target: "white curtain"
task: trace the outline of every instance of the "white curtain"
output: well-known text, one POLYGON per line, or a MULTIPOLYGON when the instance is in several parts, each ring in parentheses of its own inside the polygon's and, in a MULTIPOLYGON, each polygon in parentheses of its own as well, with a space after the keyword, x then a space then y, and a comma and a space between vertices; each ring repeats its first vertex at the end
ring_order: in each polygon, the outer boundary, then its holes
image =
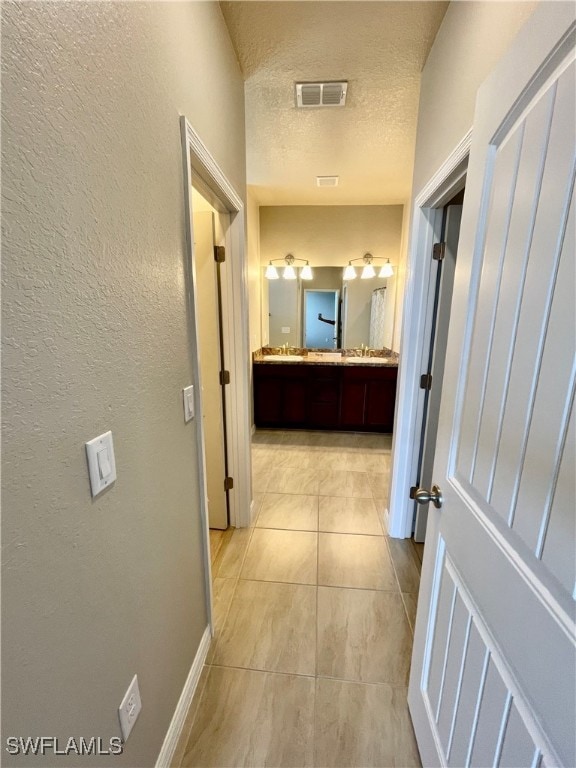
POLYGON ((369 346, 374 349, 382 349, 384 346, 384 332, 385 310, 386 288, 382 287, 374 290, 372 294, 371 307, 369 346))

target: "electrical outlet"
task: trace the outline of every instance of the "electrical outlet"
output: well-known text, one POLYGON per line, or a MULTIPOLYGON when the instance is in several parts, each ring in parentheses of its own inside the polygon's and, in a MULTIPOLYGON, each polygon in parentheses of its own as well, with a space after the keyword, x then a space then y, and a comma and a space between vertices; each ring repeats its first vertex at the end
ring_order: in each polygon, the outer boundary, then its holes
POLYGON ((124 696, 119 708, 119 717, 123 740, 126 741, 141 710, 142 706, 139 689, 137 675, 135 675, 129 687, 124 696))

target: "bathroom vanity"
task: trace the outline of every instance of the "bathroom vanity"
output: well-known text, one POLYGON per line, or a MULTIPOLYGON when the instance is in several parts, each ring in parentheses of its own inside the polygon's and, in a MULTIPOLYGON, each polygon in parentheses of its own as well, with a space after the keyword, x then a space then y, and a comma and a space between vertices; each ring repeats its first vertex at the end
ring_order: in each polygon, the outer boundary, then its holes
POLYGON ((391 352, 380 353, 375 357, 364 357, 355 352, 326 354, 301 351, 304 353, 291 355, 255 353, 253 365, 254 403, 254 418, 256 427, 265 428, 319 429, 348 431, 391 432, 393 427, 398 363, 398 356, 391 352))

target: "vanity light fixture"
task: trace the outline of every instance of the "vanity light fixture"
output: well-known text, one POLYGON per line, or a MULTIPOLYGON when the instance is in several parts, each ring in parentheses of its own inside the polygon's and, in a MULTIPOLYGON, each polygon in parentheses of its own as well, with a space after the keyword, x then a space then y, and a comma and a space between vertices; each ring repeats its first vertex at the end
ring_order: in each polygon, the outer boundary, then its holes
POLYGON ((393 276, 393 269, 388 258, 386 262, 382 267, 378 275, 379 278, 387 278, 393 276))
MULTIPOLYGON (((362 261, 364 266, 360 275, 361 279, 370 279, 376 277, 376 272, 372 262, 376 259, 369 253, 365 253, 363 257, 350 260, 344 270, 343 279, 348 280, 355 279, 357 275, 353 262, 358 261, 362 261)), ((393 268, 388 258, 385 264, 383 264, 377 276, 381 278, 393 276, 393 268)), ((380 259, 376 258, 377 262, 380 259)))
POLYGON ((300 261, 305 263, 300 272, 300 278, 303 280, 310 280, 314 277, 308 260, 299 259, 288 253, 283 259, 274 259, 270 260, 265 272, 265 278, 273 280, 279 277, 278 271, 273 262, 281 262, 284 266, 282 274, 283 278, 289 280, 293 280, 297 278, 297 274, 294 262, 300 261))
POLYGON ((279 279, 279 275, 277 270, 270 260, 268 267, 266 267, 265 276, 267 279, 272 280, 279 279))

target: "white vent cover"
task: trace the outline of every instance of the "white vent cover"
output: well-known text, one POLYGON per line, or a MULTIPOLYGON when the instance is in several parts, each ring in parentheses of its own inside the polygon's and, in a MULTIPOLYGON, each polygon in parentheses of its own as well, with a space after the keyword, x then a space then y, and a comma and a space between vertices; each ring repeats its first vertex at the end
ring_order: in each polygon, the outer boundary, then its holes
POLYGON ((339 176, 317 176, 316 179, 318 187, 334 187, 338 186, 339 180, 339 176))
POLYGON ((295 83, 296 93, 296 103, 298 108, 321 107, 345 107, 347 88, 347 81, 337 81, 339 82, 295 83))

